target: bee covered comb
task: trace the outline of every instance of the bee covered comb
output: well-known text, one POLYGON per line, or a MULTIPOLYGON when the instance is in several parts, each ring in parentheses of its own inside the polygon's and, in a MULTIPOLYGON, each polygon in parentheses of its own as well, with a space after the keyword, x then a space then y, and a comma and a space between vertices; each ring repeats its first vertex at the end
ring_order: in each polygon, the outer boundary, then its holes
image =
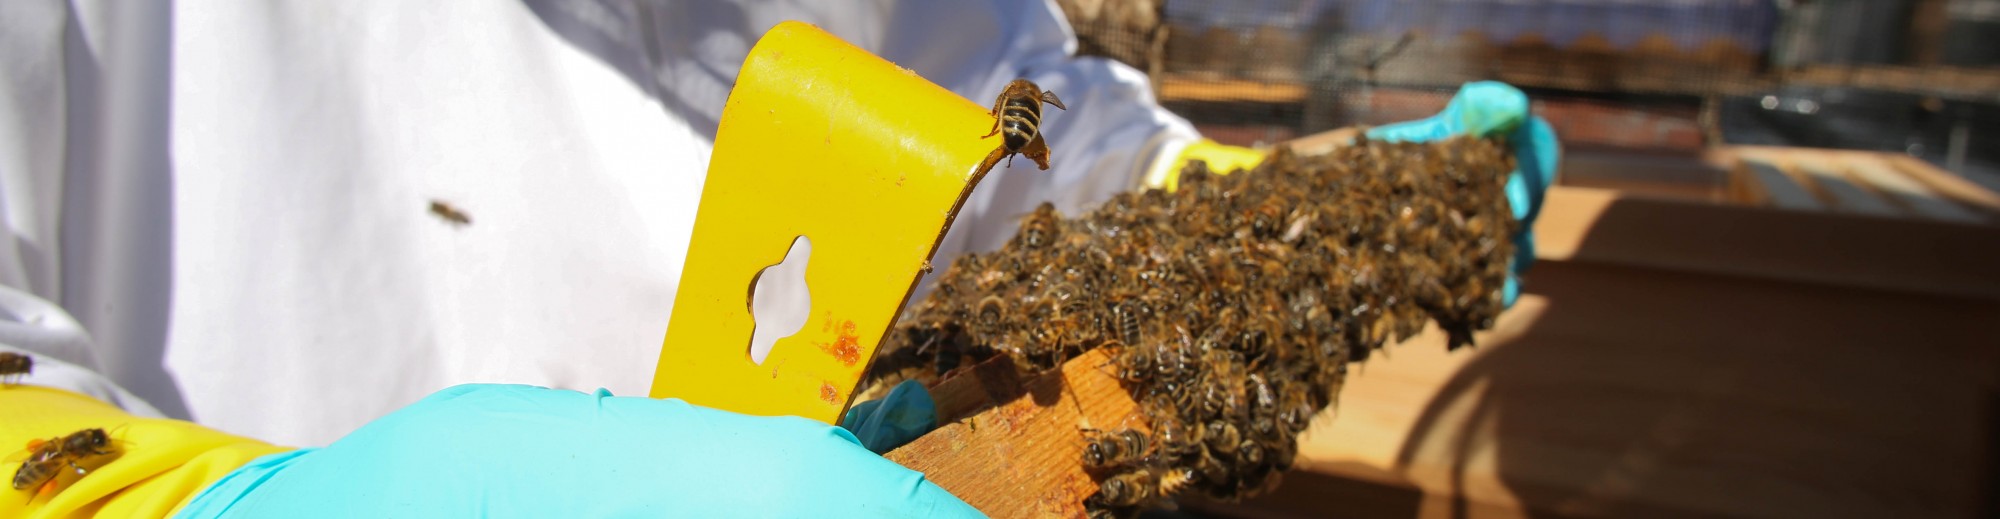
POLYGON ((984 170, 981 164, 998 143, 980 137, 996 124, 988 110, 808 24, 787 21, 769 30, 749 52, 723 112, 678 293, 650 395, 754 415, 795 415, 835 424, 852 399, 854 389, 910 291, 925 272, 939 240, 984 170), (803 276, 804 296, 752 300, 754 285, 777 286, 803 276), (789 304, 793 319, 752 318, 789 304))

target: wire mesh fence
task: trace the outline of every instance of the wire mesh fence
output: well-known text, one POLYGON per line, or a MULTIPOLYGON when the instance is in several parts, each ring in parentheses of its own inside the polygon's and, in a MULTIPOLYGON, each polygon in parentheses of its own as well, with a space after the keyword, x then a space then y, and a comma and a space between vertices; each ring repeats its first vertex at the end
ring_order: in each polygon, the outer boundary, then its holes
MULTIPOLYGON (((1858 112, 1917 113, 1885 120, 1892 127, 1832 133, 1889 135, 1878 143, 1816 141, 1797 144, 1909 149, 1909 135, 1932 133, 1941 125, 1972 136, 1991 135, 1993 106, 2000 105, 2000 0, 1060 0, 1078 29, 1081 53, 1113 57, 1151 73, 1163 104, 1195 122, 1211 138, 1235 144, 1266 145, 1329 128, 1412 119, 1436 112, 1465 81, 1501 80, 1530 91, 1542 113, 1573 143, 1627 148, 1688 149, 1731 139, 1724 117, 1755 121, 1771 119, 1725 106, 1783 112, 1803 104, 1837 111, 1839 102, 1869 103, 1858 112), (1844 95, 1853 89, 1892 95, 1844 95)), ((1743 131, 1744 138, 1768 140, 1774 135, 1821 135, 1824 131, 1743 131)), ((1786 125, 1817 125, 1814 119, 1781 118, 1786 125)), ((1949 136, 1927 148, 1950 148, 1949 136)))

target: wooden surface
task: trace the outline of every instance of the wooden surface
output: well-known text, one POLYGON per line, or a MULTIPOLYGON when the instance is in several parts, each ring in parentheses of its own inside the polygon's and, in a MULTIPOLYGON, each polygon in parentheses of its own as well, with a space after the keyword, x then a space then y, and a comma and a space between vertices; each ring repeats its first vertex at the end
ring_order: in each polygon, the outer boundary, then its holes
MULTIPOLYGON (((1193 514, 1227 517, 1990 517, 2000 410, 2000 271, 2000 227, 1629 197, 1613 191, 1558 187, 1549 194, 1536 239, 1541 262, 1528 274, 1524 298, 1470 349, 1447 354, 1434 328, 1355 369, 1333 413, 1323 413, 1302 438, 1299 466, 1273 494, 1234 505, 1187 500, 1182 507, 1193 514)), ((1117 419, 1131 403, 1090 360, 1008 396, 1003 383, 959 382, 970 389, 939 389, 940 406, 957 415, 998 394, 1004 405, 955 422, 889 455, 996 517, 1073 516, 1075 503, 1095 490, 1078 469, 1080 410, 1096 424, 1117 419), (1084 395, 1072 404, 1062 388, 1084 395)))
POLYGON ((1562 185, 1617 190, 1651 197, 1690 201, 1721 202, 1729 199, 1731 176, 1727 165, 1716 162, 1723 157, 1666 151, 1645 153, 1611 149, 1565 149, 1559 166, 1562 185))
POLYGON ((1364 133, 1364 129, 1356 127, 1346 127, 1317 133, 1285 142, 1296 153, 1302 156, 1308 156, 1328 153, 1339 147, 1348 145, 1364 133))
POLYGON ((1734 203, 1798 210, 1842 212, 1883 217, 1924 219, 1961 223, 1993 223, 2000 218, 2000 196, 1920 160, 1898 154, 1880 152, 1760 146, 1730 146, 1719 152, 1723 162, 1736 162, 1731 183, 1734 203))
POLYGON ((1628 196, 1612 191, 1558 186, 1550 191, 1536 228, 1536 254, 1544 260, 1575 261, 1753 279, 1764 279, 1979 299, 2000 299, 2000 269, 1993 268, 2000 255, 2000 227, 1819 212, 1789 211, 1729 205, 1690 203, 1628 196))
POLYGON ((1553 261, 1538 267, 1529 292, 1477 350, 1445 354, 1434 336, 1415 338, 1386 359, 1372 360, 1348 381, 1337 416, 1321 418, 1301 445, 1303 477, 1295 472, 1274 495, 1237 505, 1199 507, 1204 513, 1236 517, 1990 517, 1981 493, 1990 488, 1994 357, 1995 305, 1553 261), (1341 502, 1323 496, 1360 486, 1369 502, 1341 502))
MULTIPOLYGON (((1640 152, 1602 149, 1566 150, 1559 168, 1559 185, 1617 191, 1623 197, 1703 202, 1803 211, 1844 213, 1887 218, 1902 218, 1966 224, 2000 224, 2000 195, 1921 160, 1899 153, 1771 146, 1722 146, 1699 152, 1640 152)), ((1352 141, 1360 129, 1342 128, 1305 136, 1286 142, 1301 154, 1321 153, 1352 141)))
POLYGON ((1527 275, 1526 294, 1472 350, 1446 354, 1433 329, 1353 371, 1334 416, 1322 415, 1303 438, 1300 466, 1273 495, 1239 504, 1189 503, 1201 514, 1230 517, 1992 517, 2000 406, 2000 272, 1992 268, 1994 228, 1621 197, 1615 192, 1558 188, 1551 192, 1537 231, 1541 262, 1527 275), (1980 250, 1948 249, 1960 241, 1979 243, 1980 250))
POLYGON ((1793 85, 1828 86, 1843 86, 1924 95, 1979 102, 1992 102, 2000 99, 2000 70, 1989 67, 1907 66, 1868 65, 1859 66, 1820 65, 1782 72, 1776 80, 1793 85))
POLYGON ((1267 81, 1194 75, 1170 75, 1161 81, 1159 97, 1163 102, 1206 101, 1280 103, 1294 103, 1303 102, 1307 94, 1306 84, 1295 81, 1267 81))
POLYGON ((1734 195, 1736 201, 1754 205, 1793 210, 1808 211, 1823 210, 1823 206, 1807 187, 1777 165, 1765 160, 1747 159, 1742 162, 1740 175, 1733 185, 1738 190, 1734 195))
MULTIPOLYGON (((1526 293, 1472 349, 1447 354, 1434 327, 1355 369, 1332 412, 1322 413, 1302 437, 1299 465, 1272 494, 1237 504, 1183 499, 1183 509, 1195 515, 1227 517, 1992 517, 2000 506, 2000 373, 2000 224, 2000 197, 1914 159, 1893 154, 1731 146, 1696 161, 1719 169, 1702 172, 1697 184, 1721 183, 1713 191, 1662 194, 1566 186, 1551 188, 1536 228, 1537 267, 1526 276, 1526 293), (1828 178, 1847 184, 1846 194, 1825 193, 1828 178)), ((1094 355, 1071 363, 1062 374, 1024 383, 995 364, 935 387, 941 413, 953 423, 888 455, 997 517, 1076 516, 1096 485, 1080 470, 1081 426, 1130 426, 1131 402, 1094 355)), ((1353 136, 1352 128, 1294 141, 1303 150, 1337 146, 1353 136)), ((1588 166, 1616 171, 1622 159, 1602 156, 1588 166)), ((1669 179, 1673 162, 1652 158, 1658 178, 1669 179)))
POLYGON ((1137 416, 1136 404, 1104 365, 1108 362, 1103 350, 1094 350, 1066 363, 1062 370, 1022 382, 1008 360, 998 359, 946 380, 931 390, 939 405, 941 428, 887 454, 886 458, 923 473, 930 480, 992 517, 1082 517, 1081 501, 1096 492, 1096 483, 1082 470, 1083 428, 1146 430, 1149 425, 1137 416))

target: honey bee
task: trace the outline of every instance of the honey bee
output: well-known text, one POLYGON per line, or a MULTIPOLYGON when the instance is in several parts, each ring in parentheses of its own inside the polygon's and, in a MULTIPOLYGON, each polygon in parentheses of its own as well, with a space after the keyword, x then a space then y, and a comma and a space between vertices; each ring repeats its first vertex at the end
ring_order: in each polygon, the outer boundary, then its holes
POLYGON ((999 296, 988 295, 980 301, 975 311, 973 324, 980 327, 981 331, 992 333, 1000 330, 1006 306, 1003 300, 999 296))
POLYGON ((1266 198, 1249 211, 1250 229, 1253 235, 1264 238, 1275 238, 1284 230, 1283 226, 1287 224, 1284 218, 1288 210, 1288 201, 1279 197, 1273 196, 1266 198))
POLYGON ((1280 437, 1270 439, 1266 447, 1268 460, 1271 467, 1278 471, 1290 470, 1296 460, 1297 448, 1296 435, 1286 434, 1280 437))
POLYGON ((59 438, 31 440, 28 446, 28 458, 18 469, 12 480, 13 489, 23 490, 39 486, 45 491, 53 487, 56 475, 63 466, 71 468, 80 476, 87 471, 76 463, 91 457, 112 454, 111 440, 105 430, 100 428, 89 428, 59 438))
POLYGON ((1167 409, 1191 420, 1199 416, 1198 402, 1194 391, 1187 391, 1182 388, 1192 387, 1194 382, 1170 379, 1155 379, 1148 384, 1148 388, 1143 398, 1152 400, 1159 409, 1167 409))
POLYGON ((1113 375, 1125 382, 1136 384, 1147 382, 1151 374, 1154 355, 1147 348, 1131 344, 1114 341, 1101 347, 1111 348, 1114 352, 1109 362, 1114 368, 1113 375))
POLYGON ((1142 466, 1107 478, 1100 483, 1098 492, 1086 500, 1087 507, 1096 508, 1119 508, 1136 506, 1153 498, 1169 496, 1176 492, 1191 480, 1192 473, 1181 469, 1170 469, 1148 466, 1142 466))
POLYGON ((1245 388, 1248 392, 1252 431, 1259 435, 1269 435, 1276 428, 1276 417, 1279 404, 1277 392, 1261 373, 1252 373, 1247 376, 1245 388))
MULTIPOLYGON (((982 265, 968 270, 968 272, 978 272, 973 278, 973 286, 982 291, 989 292, 1001 290, 1013 280, 1008 271, 1003 269, 998 265, 982 265)), ((940 287, 945 286, 945 283, 940 282, 940 287)))
POLYGON ((1281 403, 1278 418, 1279 422, 1291 433, 1295 434, 1303 431, 1308 427, 1317 410, 1313 403, 1313 393, 1307 384, 1296 383, 1287 386, 1280 398, 1281 403))
POLYGON ((1092 506, 1086 508, 1086 513, 1085 517, 1088 519, 1122 519, 1136 516, 1137 509, 1131 507, 1119 508, 1103 508, 1092 506))
POLYGON ((1171 341, 1163 343, 1156 350, 1153 363, 1157 377, 1170 380, 1180 380, 1198 371, 1198 360, 1195 356, 1195 347, 1186 331, 1177 327, 1180 337, 1178 342, 1171 341))
POLYGON ((1152 496, 1155 479, 1151 471, 1142 469, 1129 472, 1104 480, 1100 485, 1098 492, 1086 500, 1087 505, 1093 508, 1109 508, 1132 507, 1152 496))
POLYGON ((21 378, 31 373, 33 368, 33 358, 27 355, 11 352, 0 352, 0 386, 10 386, 14 384, 21 378))
POLYGON ((61 457, 53 445, 39 445, 31 444, 29 458, 23 462, 17 470, 12 480, 13 489, 24 490, 40 486, 40 491, 45 491, 53 487, 55 477, 67 460, 61 457))
POLYGON ((1018 236, 1020 243, 1031 249, 1038 249, 1049 245, 1055 242, 1061 231, 1059 224, 1060 215, 1056 211, 1052 203, 1048 202, 1043 202, 1027 217, 1022 222, 1018 236))
POLYGON ((1007 85, 995 100, 991 115, 996 118, 990 132, 981 138, 989 138, 997 134, 1002 135, 1002 146, 989 155, 987 162, 993 163, 1004 157, 1010 167, 1013 154, 1023 154, 1035 161, 1041 170, 1047 170, 1050 166, 1048 160, 1050 152, 1039 129, 1042 119, 1041 105, 1047 104, 1066 110, 1065 106, 1053 92, 1043 90, 1036 84, 1025 79, 1015 79, 1007 85))
POLYGON ((1213 486, 1222 486, 1227 485, 1233 472, 1233 468, 1204 445, 1197 448, 1192 462, 1194 474, 1199 475, 1206 484, 1213 486))
POLYGON ((1256 467, 1264 462, 1265 451, 1263 445, 1253 438, 1245 438, 1239 444, 1236 451, 1237 459, 1240 467, 1249 468, 1256 467))
POLYGON ((1210 452, 1232 457, 1237 454, 1237 450, 1243 439, 1239 431, 1233 423, 1223 420, 1214 420, 1209 422, 1204 426, 1203 435, 1204 444, 1210 452))
POLYGON ((1194 390, 1202 417, 1234 418, 1244 416, 1245 385, 1248 381, 1239 360, 1241 355, 1230 350, 1214 349, 1203 355, 1203 362, 1208 368, 1194 390))
POLYGON ((1028 350, 1032 360, 1040 370, 1046 370, 1060 363, 1068 355, 1073 344, 1071 340, 1076 328, 1075 323, 1067 317, 1058 315, 1051 318, 1043 319, 1036 322, 1030 334, 1032 348, 1028 350))
POLYGON ((1201 445, 1200 429, 1181 419, 1178 413, 1170 412, 1162 413, 1156 412, 1153 424, 1153 428, 1159 451, 1170 457, 1180 457, 1195 453, 1201 445))
POLYGON ((65 455, 74 458, 80 458, 88 456, 110 454, 111 440, 108 433, 104 429, 98 428, 90 428, 73 433, 60 439, 61 445, 59 450, 65 455))
POLYGON ((441 200, 434 199, 429 202, 428 210, 431 214, 455 226, 464 226, 472 224, 469 215, 462 210, 441 200))
POLYGON ((1200 389, 1201 410, 1204 416, 1216 418, 1237 419, 1245 416, 1243 399, 1244 379, 1215 376, 1205 381, 1200 389))
POLYGON ((1144 459, 1151 451, 1149 438, 1142 432, 1129 428, 1107 433, 1091 429, 1084 429, 1088 437, 1083 456, 1084 468, 1091 470, 1101 470, 1122 467, 1144 459))
MULTIPOLYGON (((1107 343, 1105 333, 1106 324, 1104 315, 1083 308, 1079 308, 1069 312, 1073 326, 1072 333, 1074 339, 1082 345, 1095 344, 1099 345, 1107 343)), ((1087 306, 1087 302, 1081 298, 1072 301, 1072 306, 1087 306)))
POLYGON ((1179 189, 1176 193, 1184 200, 1192 201, 1212 197, 1218 176, 1212 173, 1208 168, 1206 162, 1197 159, 1188 163, 1178 175, 1179 189))

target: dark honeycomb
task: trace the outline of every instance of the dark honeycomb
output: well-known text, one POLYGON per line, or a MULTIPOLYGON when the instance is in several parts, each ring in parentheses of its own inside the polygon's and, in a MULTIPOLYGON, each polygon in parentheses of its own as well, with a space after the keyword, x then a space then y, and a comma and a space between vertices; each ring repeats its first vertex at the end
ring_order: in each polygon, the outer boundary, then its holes
POLYGON ((1023 371, 1042 372, 1092 348, 1112 348, 1115 370, 1150 421, 1145 431, 1094 431, 1083 462, 1100 480, 1100 491, 1086 502, 1095 515, 1121 516, 1189 489, 1228 501, 1270 489, 1295 460, 1296 436, 1318 412, 1335 402, 1348 366, 1386 343, 1409 338, 1434 319, 1447 334, 1449 349, 1472 343, 1472 331, 1489 327, 1500 310, 1515 226, 1502 187, 1513 162, 1499 142, 1460 138, 1430 144, 1366 141, 1319 156, 1301 158, 1282 148, 1252 172, 1217 176, 1199 162, 1184 168, 1177 193, 1154 189, 1121 194, 1083 217, 1065 219, 1046 203, 1024 219, 1017 235, 1001 251, 960 257, 938 277, 936 290, 901 320, 873 371, 879 375, 934 379, 954 368, 996 356, 1010 357, 1023 371))

